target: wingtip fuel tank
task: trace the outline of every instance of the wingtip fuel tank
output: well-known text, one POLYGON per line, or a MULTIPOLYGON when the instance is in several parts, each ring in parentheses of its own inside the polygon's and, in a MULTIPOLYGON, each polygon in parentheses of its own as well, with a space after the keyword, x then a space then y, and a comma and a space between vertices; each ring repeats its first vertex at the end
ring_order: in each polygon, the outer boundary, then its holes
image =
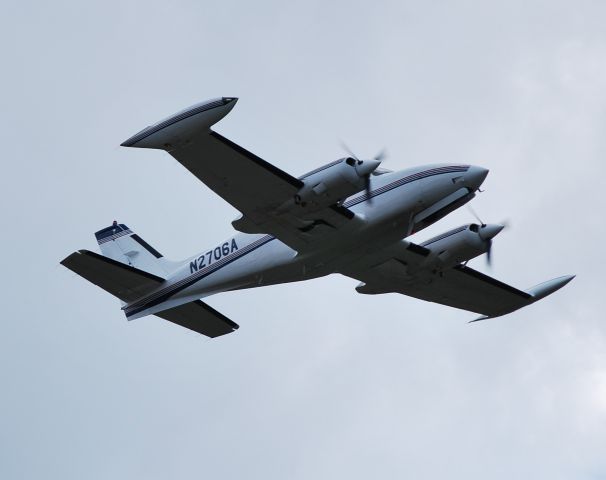
POLYGON ((560 289, 574 279, 576 275, 567 275, 559 277, 546 281, 527 290, 527 293, 533 297, 533 301, 537 301, 551 294, 560 289))
MULTIPOLYGON (((552 294, 566 285, 576 277, 576 275, 567 275, 559 277, 541 283, 525 291, 530 297, 528 300, 528 305, 536 302, 552 294)), ((486 320, 492 318, 496 318, 493 316, 483 315, 467 323, 470 323, 486 320)))
POLYGON ((238 99, 234 97, 221 97, 198 103, 174 114, 154 124, 147 127, 123 142, 121 146, 170 150, 190 141, 202 132, 206 133, 210 127, 227 115, 235 105, 238 99))

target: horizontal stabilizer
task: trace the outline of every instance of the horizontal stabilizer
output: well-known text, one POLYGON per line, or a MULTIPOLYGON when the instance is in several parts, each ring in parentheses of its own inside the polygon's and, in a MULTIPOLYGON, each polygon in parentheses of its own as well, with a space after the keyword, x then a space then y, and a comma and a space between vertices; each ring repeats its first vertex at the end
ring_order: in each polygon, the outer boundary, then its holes
POLYGON ((125 302, 131 302, 154 290, 165 279, 87 250, 80 250, 73 253, 60 263, 84 278, 125 302))
POLYGON ((238 329, 239 325, 235 323, 225 316, 200 300, 196 300, 179 306, 155 313, 156 316, 197 332, 212 338, 230 333, 238 329))

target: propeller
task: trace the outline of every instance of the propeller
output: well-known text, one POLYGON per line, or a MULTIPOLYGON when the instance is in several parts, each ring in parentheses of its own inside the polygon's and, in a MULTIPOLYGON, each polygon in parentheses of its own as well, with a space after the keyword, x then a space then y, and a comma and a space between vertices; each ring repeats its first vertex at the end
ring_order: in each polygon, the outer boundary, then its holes
POLYGON ((341 140, 340 143, 341 148, 353 158, 357 161, 359 161, 359 159, 355 153, 351 150, 345 142, 341 140))
POLYGON ((488 245, 486 253, 486 262, 488 267, 491 268, 492 268, 492 253, 491 255, 492 250, 492 246, 493 242, 491 238, 489 241, 488 239, 488 245))
POLYGON ((377 161, 382 162, 387 158, 387 150, 384 148, 377 153, 373 159, 377 161))
MULTIPOLYGON (((492 238, 487 239, 486 261, 487 265, 490 269, 492 266, 492 238)), ((469 211, 476 219, 480 225, 480 229, 484 228, 486 225, 481 219, 477 212, 470 206, 472 205, 466 204, 469 211)), ((482 237, 481 233, 479 237, 482 237)))
POLYGON ((487 243, 486 260, 488 267, 492 267, 492 252, 493 238, 505 228, 508 226, 508 222, 504 222, 500 224, 487 224, 483 222, 479 216, 471 206, 467 203, 467 207, 471 214, 477 219, 480 224, 479 229, 479 237, 487 243))
POLYGON ((468 210, 476 219, 480 224, 482 227, 486 225, 481 219, 474 209, 473 209, 469 203, 465 205, 466 206, 468 210))
POLYGON ((350 156, 355 162, 351 163, 360 177, 364 179, 364 188, 369 204, 372 203, 370 179, 371 174, 375 171, 386 157, 386 151, 384 148, 370 160, 360 160, 358 156, 343 142, 341 141, 341 146, 350 156))

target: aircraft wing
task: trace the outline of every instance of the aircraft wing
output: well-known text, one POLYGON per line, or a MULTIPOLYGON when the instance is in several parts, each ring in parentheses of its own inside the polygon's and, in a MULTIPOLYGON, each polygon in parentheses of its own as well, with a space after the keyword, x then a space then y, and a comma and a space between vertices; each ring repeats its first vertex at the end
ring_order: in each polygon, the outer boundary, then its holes
POLYGON ((403 240, 392 257, 375 266, 346 274, 363 282, 355 288, 358 292, 368 294, 399 293, 420 299, 482 314, 476 321, 505 315, 535 302, 556 291, 570 281, 574 276, 561 277, 539 284, 525 292, 461 264, 442 271, 436 271, 424 262, 430 253, 427 249, 403 240))
POLYGON ((219 134, 211 130, 210 126, 217 122, 233 108, 237 98, 223 98, 195 105, 143 130, 124 142, 122 146, 164 149, 211 189, 241 212, 244 216, 233 223, 235 228, 246 233, 270 233, 296 250, 300 250, 324 235, 341 227, 353 217, 353 213, 344 207, 335 205, 316 212, 309 218, 301 217, 294 208, 284 208, 284 204, 293 198, 296 192, 303 186, 303 182, 262 159, 219 134))

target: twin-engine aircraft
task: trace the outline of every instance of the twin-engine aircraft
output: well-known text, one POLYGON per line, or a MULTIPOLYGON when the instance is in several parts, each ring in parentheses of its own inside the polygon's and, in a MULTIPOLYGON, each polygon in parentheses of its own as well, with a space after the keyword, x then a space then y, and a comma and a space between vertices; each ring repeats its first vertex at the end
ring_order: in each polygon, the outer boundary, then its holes
POLYGON ((120 299, 124 313, 129 320, 152 314, 210 337, 215 337, 235 331, 238 325, 199 299, 221 292, 305 280, 337 273, 359 280, 356 291, 363 294, 398 293, 481 314, 478 320, 501 316, 536 302, 567 284, 574 276, 559 277, 523 291, 498 281, 467 266, 469 260, 490 251, 492 240, 504 227, 497 224, 467 224, 417 244, 405 239, 472 200, 489 171, 477 166, 454 164, 429 165, 393 172, 380 167, 380 159, 360 160, 352 156, 334 161, 296 178, 258 157, 210 128, 235 107, 238 98, 223 97, 195 105, 146 128, 124 142, 122 146, 165 150, 206 185, 242 213, 232 224, 239 233, 182 262, 169 261, 125 225, 116 223, 95 233, 102 255, 86 250, 79 250, 61 261, 63 265, 120 299))

